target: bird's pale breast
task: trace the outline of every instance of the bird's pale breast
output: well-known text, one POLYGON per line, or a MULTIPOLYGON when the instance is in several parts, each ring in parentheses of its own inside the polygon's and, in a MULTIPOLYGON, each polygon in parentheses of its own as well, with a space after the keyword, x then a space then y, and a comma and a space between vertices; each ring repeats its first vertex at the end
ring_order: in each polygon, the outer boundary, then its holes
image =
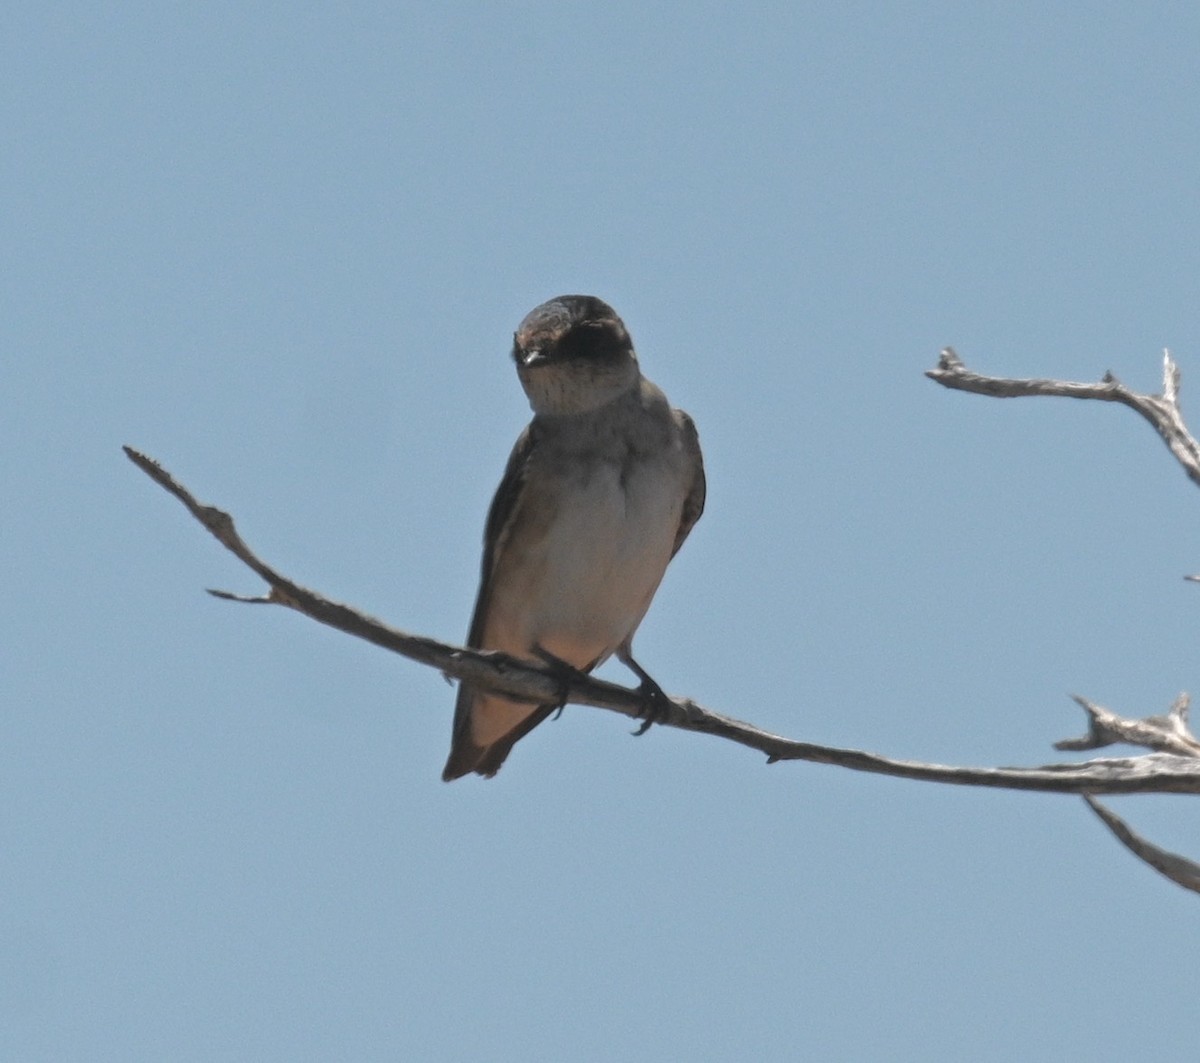
POLYGON ((645 460, 623 466, 615 462, 597 462, 582 476, 548 477, 524 500, 507 545, 498 555, 489 614, 483 641, 486 646, 526 657, 535 644, 577 667, 587 668, 610 656, 634 632, 648 608, 670 558, 685 491, 684 477, 673 453, 645 460), (521 534, 518 524, 529 521, 526 532, 536 529, 537 534, 521 534))

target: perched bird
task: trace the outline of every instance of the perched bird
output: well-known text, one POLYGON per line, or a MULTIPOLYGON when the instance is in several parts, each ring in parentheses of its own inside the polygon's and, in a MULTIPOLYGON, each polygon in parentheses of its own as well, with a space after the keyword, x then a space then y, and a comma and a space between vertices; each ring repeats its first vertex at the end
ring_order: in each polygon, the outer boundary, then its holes
MULTIPOLYGON (((652 700, 666 697, 631 655, 631 642, 669 563, 703 512, 706 485, 696 427, 686 412, 672 409, 662 391, 642 376, 628 331, 611 307, 593 296, 563 295, 538 306, 525 317, 514 336, 512 357, 535 416, 517 441, 488 515, 484 538, 481 584, 467 643, 472 648, 492 650, 570 671, 589 672, 614 654, 640 677, 643 692, 652 700)), ((451 749, 442 777, 446 782, 472 772, 489 777, 497 772, 515 743, 559 707, 515 700, 462 683, 457 698, 451 749)))

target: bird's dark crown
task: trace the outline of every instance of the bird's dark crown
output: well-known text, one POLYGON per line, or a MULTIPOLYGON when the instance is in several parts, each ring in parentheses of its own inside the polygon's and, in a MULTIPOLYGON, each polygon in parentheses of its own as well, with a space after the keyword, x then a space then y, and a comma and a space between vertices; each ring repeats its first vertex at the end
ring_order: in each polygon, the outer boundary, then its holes
POLYGON ((526 315, 514 335, 513 357, 520 364, 526 364, 532 352, 540 353, 542 362, 583 359, 598 361, 616 360, 628 356, 632 351, 631 339, 621 319, 608 304, 591 295, 563 295, 543 303, 526 315))

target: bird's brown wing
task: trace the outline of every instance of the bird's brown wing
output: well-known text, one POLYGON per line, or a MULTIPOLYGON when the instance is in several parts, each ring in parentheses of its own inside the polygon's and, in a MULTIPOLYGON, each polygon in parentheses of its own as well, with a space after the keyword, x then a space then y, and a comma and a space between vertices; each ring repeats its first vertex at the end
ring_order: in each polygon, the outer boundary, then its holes
POLYGON ((683 410, 674 410, 673 413, 680 428, 685 451, 694 462, 694 474, 691 485, 683 503, 679 526, 677 530, 672 551, 672 558, 676 554, 703 512, 706 498, 706 480, 697 429, 691 417, 683 410))
MULTIPOLYGON (((467 642, 470 648, 481 648, 490 605, 493 577, 498 557, 506 543, 522 492, 530 460, 537 443, 537 422, 528 425, 517 440, 489 510, 485 528, 480 587, 467 642)), ((498 741, 482 746, 475 744, 471 734, 471 719, 478 702, 487 695, 477 693, 469 684, 461 683, 457 697, 450 753, 443 772, 443 780, 449 781, 473 771, 486 776, 494 775, 515 743, 554 711, 554 706, 530 706, 530 715, 498 741)))

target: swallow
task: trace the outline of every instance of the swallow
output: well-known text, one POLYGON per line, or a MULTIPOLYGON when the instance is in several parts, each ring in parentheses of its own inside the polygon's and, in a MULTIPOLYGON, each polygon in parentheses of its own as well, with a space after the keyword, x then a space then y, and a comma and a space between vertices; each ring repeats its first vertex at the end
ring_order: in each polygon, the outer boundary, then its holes
MULTIPOLYGON (((689 414, 671 407, 662 391, 642 375, 627 327, 608 304, 593 296, 564 295, 547 301, 527 314, 514 335, 512 356, 534 416, 516 442, 486 520, 480 587, 466 645, 558 668, 561 674, 588 673, 614 654, 638 676, 648 703, 667 697, 632 656, 632 641, 670 562, 703 512, 707 486, 697 431, 689 414)), ((491 778, 518 741, 561 706, 516 700, 463 683, 457 694, 451 748, 442 776, 447 782, 472 772, 491 778)))

